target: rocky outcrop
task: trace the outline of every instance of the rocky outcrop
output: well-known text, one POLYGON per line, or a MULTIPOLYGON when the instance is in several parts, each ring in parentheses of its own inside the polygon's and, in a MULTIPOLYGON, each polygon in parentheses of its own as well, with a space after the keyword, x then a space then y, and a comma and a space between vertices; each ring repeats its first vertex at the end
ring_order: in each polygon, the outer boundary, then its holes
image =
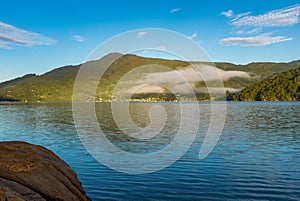
POLYGON ((7 201, 36 200, 40 201, 43 200, 64 200, 83 201, 90 200, 87 196, 79 181, 75 172, 62 160, 51 151, 43 147, 22 142, 0 142, 0 201, 9 200, 7 201))

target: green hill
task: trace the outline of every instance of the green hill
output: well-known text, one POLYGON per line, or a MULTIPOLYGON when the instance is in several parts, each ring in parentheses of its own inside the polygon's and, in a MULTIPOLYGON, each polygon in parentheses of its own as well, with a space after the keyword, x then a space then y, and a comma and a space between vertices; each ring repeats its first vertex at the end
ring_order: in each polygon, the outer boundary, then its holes
POLYGON ((278 75, 275 75, 265 80, 245 88, 240 92, 235 94, 231 94, 228 96, 228 100, 239 101, 293 101, 300 100, 300 68, 295 68, 297 69, 292 69, 282 73, 278 75))
MULTIPOLYGON (((12 80, 6 82, 0 83, 0 101, 7 100, 30 101, 62 101, 71 100, 74 82, 81 65, 77 65, 75 66, 66 66, 55 69, 42 75, 31 74, 12 80)), ((184 68, 191 64, 189 62, 174 60, 169 60, 154 58, 146 58, 134 55, 121 55, 117 53, 112 53, 104 57, 106 58, 110 58, 120 57, 108 69, 103 75, 98 87, 96 100, 103 99, 109 100, 111 92, 121 77, 131 70, 139 66, 155 64, 166 66, 173 70, 184 68)), ((225 87, 237 89, 238 90, 248 86, 271 76, 300 66, 300 60, 288 63, 253 63, 246 65, 238 65, 227 63, 215 63, 216 67, 225 71, 243 71, 251 75, 251 78, 236 77, 232 77, 224 81, 225 87)), ((101 60, 89 61, 94 65, 98 65, 101 69, 101 60)), ((197 97, 202 97, 199 99, 209 99, 209 95, 197 94, 197 97)), ((205 86, 205 83, 200 83, 196 86, 205 86)), ((169 94, 162 94, 162 97, 169 97, 169 94)), ((141 97, 141 95, 137 95, 134 97, 141 97)), ((150 96, 154 96, 152 92, 150 96)))
MULTIPOLYGON (((0 83, 0 95, 3 100, 11 99, 21 101, 63 101, 72 99, 72 95, 74 82, 81 65, 74 66, 66 66, 55 69, 42 75, 29 74, 6 82, 0 83)), ((172 69, 189 65, 188 62, 173 60, 168 60, 152 58, 145 58, 134 55, 123 55, 113 63, 105 73, 99 84, 99 89, 97 93, 100 97, 107 98, 117 82, 121 77, 129 71, 141 65, 156 64, 166 66, 172 69)), ((111 57, 112 59, 121 55, 117 53, 112 53, 104 57, 111 57)), ((95 65, 101 64, 101 60, 89 61, 95 65)))

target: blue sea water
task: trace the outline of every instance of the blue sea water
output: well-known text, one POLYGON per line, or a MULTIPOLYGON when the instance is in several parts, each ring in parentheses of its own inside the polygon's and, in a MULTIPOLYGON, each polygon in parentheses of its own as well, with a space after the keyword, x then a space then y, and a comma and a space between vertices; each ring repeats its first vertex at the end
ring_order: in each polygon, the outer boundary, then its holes
MULTIPOLYGON (((198 156, 203 140, 203 134, 208 129, 210 103, 189 103, 200 107, 201 119, 196 140, 184 155, 172 165, 162 170, 148 174, 132 175, 115 171, 101 164, 89 154, 80 141, 73 122, 72 113, 72 105, 68 103, 30 103, 0 104, 0 141, 19 140, 41 145, 50 149, 69 164, 76 172, 88 195, 93 200, 300 200, 300 102, 254 102, 248 103, 236 102, 229 102, 227 106, 226 120, 222 136, 213 151, 204 159, 200 160, 198 156)), ((165 135, 161 135, 150 141, 136 141, 123 135, 113 120, 110 111, 110 104, 96 103, 96 110, 99 124, 111 142, 125 151, 136 153, 142 153, 154 151, 163 147, 171 141, 180 119, 180 113, 176 112, 178 104, 170 103, 161 104, 168 112, 168 120, 164 129, 165 135)), ((146 112, 154 103, 140 103, 129 105, 133 121, 140 126, 146 126, 149 118, 146 112)))

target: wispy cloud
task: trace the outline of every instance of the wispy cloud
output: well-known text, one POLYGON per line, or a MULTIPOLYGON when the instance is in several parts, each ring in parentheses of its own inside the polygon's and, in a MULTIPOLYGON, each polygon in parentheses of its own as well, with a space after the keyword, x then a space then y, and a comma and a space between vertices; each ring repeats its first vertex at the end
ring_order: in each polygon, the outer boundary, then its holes
POLYGON ((83 42, 87 39, 84 37, 79 35, 75 35, 71 38, 74 38, 72 39, 78 42, 83 42))
POLYGON ((255 34, 261 31, 263 29, 259 27, 255 27, 257 28, 245 29, 241 29, 236 32, 238 34, 255 34))
POLYGON ((241 13, 236 15, 235 17, 232 21, 236 20, 242 17, 250 15, 252 12, 244 12, 246 13, 241 13))
POLYGON ((181 10, 181 8, 173 8, 175 9, 171 9, 170 12, 172 14, 181 10))
POLYGON ((149 73, 146 77, 146 79, 142 81, 144 82, 161 83, 175 83, 173 84, 181 83, 182 80, 174 80, 177 74, 178 75, 179 75, 189 82, 210 81, 214 81, 222 79, 223 80, 227 80, 234 77, 251 78, 249 74, 247 72, 241 71, 226 71, 209 65, 197 64, 193 64, 193 66, 182 69, 164 72, 154 73, 149 73), (201 76, 193 69, 197 67, 197 72, 201 73, 201 76), (211 73, 213 72, 218 72, 216 73, 211 73))
POLYGON ((266 13, 259 15, 254 15, 250 16, 249 13, 245 13, 242 15, 237 15, 237 17, 231 21, 232 25, 238 27, 246 26, 257 27, 281 27, 294 25, 298 23, 299 23, 300 9, 300 5, 295 5, 293 6, 281 9, 270 11, 266 13))
POLYGON ((147 33, 148 32, 142 31, 140 32, 138 32, 137 36, 141 38, 145 36, 147 33))
POLYGON ((5 23, 1 22, 0 23, 0 48, 5 49, 10 49, 15 45, 25 46, 44 45, 52 45, 56 43, 56 41, 48 37, 36 33, 21 29, 5 23))
POLYGON ((233 16, 233 10, 227 10, 229 11, 224 11, 219 14, 223 15, 227 17, 229 17, 233 16))
POLYGON ((154 49, 161 50, 166 50, 167 48, 163 45, 159 45, 161 46, 158 46, 154 49))
POLYGON ((12 49, 12 48, 6 45, 2 44, 1 43, 0 41, 0 49, 12 49))
POLYGON ((300 5, 293 5, 293 6, 280 9, 274 10, 258 15, 251 15, 251 12, 242 13, 240 14, 233 14, 233 12, 226 11, 221 13, 227 17, 230 17, 230 23, 234 29, 232 33, 240 35, 236 37, 230 37, 220 40, 220 44, 225 46, 264 46, 291 40, 294 38, 283 36, 273 36, 269 33, 263 33, 263 30, 268 29, 268 32, 273 31, 277 27, 285 27, 294 25, 300 22, 299 15, 300 17, 300 5), (255 34, 255 36, 243 37, 239 36, 242 35, 252 35, 255 34), (262 34, 258 35, 260 31, 262 34))
POLYGON ((196 32, 194 33, 190 36, 187 38, 192 39, 197 37, 197 33, 196 32))
POLYGON ((283 36, 278 36, 272 37, 268 35, 270 34, 264 34, 260 35, 252 37, 233 37, 222 39, 220 42, 221 45, 230 46, 263 46, 281 42, 292 40, 292 38, 287 38, 283 36))

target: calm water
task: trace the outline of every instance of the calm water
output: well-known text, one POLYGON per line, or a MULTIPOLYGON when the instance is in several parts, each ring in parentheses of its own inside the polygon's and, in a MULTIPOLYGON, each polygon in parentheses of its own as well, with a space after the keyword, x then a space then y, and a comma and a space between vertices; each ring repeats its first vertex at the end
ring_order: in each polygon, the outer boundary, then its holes
MULTIPOLYGON (((200 104, 201 114, 201 123, 196 140, 184 156, 178 161, 166 169, 153 173, 141 175, 130 175, 112 170, 98 163, 83 147, 77 135, 73 122, 71 105, 66 103, 44 104, 0 104, 0 141, 21 140, 45 146, 53 151, 69 164, 77 173, 85 189, 92 200, 110 199, 115 200, 248 200, 300 200, 300 103, 283 102, 279 103, 270 103, 228 103, 227 108, 227 117, 223 134, 219 142, 211 154, 203 160, 198 159, 199 150, 209 121, 209 104, 200 104)), ((162 104, 168 112, 167 124, 162 131, 165 135, 160 135, 148 141, 137 141, 122 134, 115 124, 111 117, 109 104, 97 104, 97 112, 99 123, 112 143, 124 150, 136 153, 150 152, 163 147, 172 140, 180 118, 178 111, 177 104, 162 104)), ((140 112, 147 111, 152 104, 131 104, 130 109, 133 121, 140 126, 146 126, 149 120, 148 116, 140 112)))

